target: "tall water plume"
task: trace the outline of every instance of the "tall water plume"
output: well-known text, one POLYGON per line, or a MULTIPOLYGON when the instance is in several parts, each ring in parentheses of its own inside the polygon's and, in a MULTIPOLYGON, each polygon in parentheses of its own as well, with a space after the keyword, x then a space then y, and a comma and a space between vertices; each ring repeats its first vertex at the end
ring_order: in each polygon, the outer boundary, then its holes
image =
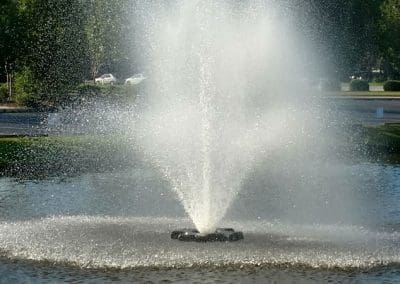
POLYGON ((316 114, 300 85, 303 79, 307 78, 306 70, 312 65, 306 62, 308 50, 293 26, 295 22, 289 6, 277 5, 275 1, 191 1, 142 1, 137 3, 135 18, 141 23, 145 37, 141 38, 148 76, 148 92, 141 98, 139 118, 135 126, 136 141, 145 155, 163 174, 170 182, 197 228, 203 232, 212 231, 222 219, 241 187, 243 181, 257 162, 278 148, 283 148, 294 143, 313 147, 311 135, 314 120, 307 118, 316 114))

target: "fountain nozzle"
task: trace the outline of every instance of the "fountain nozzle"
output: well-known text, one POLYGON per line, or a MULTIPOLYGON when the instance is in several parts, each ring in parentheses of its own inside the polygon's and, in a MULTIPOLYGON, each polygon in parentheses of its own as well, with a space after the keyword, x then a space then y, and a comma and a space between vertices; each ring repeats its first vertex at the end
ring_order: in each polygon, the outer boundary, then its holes
POLYGON ((171 233, 171 239, 175 239, 181 241, 205 242, 217 242, 215 241, 224 242, 230 242, 242 240, 244 237, 243 233, 239 231, 235 231, 234 229, 230 228, 218 228, 212 233, 204 234, 200 233, 197 229, 190 229, 184 228, 186 229, 182 229, 176 230, 171 233))

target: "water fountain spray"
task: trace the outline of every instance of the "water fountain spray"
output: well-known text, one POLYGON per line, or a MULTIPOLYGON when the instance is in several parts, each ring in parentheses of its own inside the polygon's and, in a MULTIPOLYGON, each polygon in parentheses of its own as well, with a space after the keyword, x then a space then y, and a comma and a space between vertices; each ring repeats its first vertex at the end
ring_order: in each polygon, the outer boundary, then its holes
MULTIPOLYGON (((257 161, 279 145, 290 142, 297 135, 296 123, 304 118, 304 112, 293 110, 290 105, 294 100, 287 100, 288 96, 292 97, 292 83, 288 83, 286 75, 290 69, 291 76, 304 73, 301 56, 292 49, 293 45, 301 46, 290 27, 290 22, 282 19, 275 4, 262 1, 246 1, 245 6, 239 2, 223 1, 179 1, 166 5, 144 2, 137 6, 143 6, 136 18, 145 23, 143 43, 147 55, 146 64, 149 76, 148 94, 139 102, 140 110, 136 124, 136 141, 145 155, 170 183, 199 232, 204 233, 214 232, 241 188, 243 181, 257 161)), ((296 90, 297 99, 303 95, 296 90)))

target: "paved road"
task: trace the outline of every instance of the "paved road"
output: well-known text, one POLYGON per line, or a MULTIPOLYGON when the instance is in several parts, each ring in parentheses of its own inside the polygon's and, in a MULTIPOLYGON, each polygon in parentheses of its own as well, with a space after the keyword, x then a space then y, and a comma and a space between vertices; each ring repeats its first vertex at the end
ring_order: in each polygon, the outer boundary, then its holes
MULTIPOLYGON (((353 123, 370 125, 388 123, 400 123, 400 98, 364 97, 337 97, 326 99, 326 107, 336 110, 340 119, 345 119, 349 122, 353 123)), ((51 131, 51 127, 48 127, 48 113, 23 112, 5 113, 0 111, 0 136, 27 135, 45 135, 55 133, 58 131, 51 131)))

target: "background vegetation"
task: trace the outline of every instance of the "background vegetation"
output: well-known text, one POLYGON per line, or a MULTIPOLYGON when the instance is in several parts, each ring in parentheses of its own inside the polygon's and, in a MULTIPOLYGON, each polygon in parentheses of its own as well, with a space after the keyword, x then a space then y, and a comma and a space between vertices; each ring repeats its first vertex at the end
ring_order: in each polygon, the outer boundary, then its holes
POLYGON ((134 67, 126 68, 131 65, 129 48, 123 43, 129 28, 127 14, 129 10, 128 5, 133 1, 110 1, 98 0, 94 1, 78 0, 2 0, 0 4, 0 82, 8 83, 12 81, 12 92, 11 99, 22 105, 36 106, 40 104, 49 105, 62 101, 79 85, 87 79, 92 80, 99 74, 109 72, 120 78, 125 78, 133 75, 134 67))
POLYGON ((351 79, 350 86, 350 91, 369 91, 369 85, 368 81, 364 80, 356 79, 352 80, 351 79))
MULTIPOLYGON (((126 41, 135 30, 129 20, 137 1, 125 0, 114 1, 104 0, 1 0, 0 5, 0 83, 6 83, 6 87, 0 86, 0 101, 11 99, 22 105, 38 106, 54 104, 61 101, 86 80, 93 80, 98 75, 109 72, 122 79, 129 77, 140 70, 136 63, 134 44, 126 41), (8 85, 12 82, 12 93, 10 98, 8 85), (9 95, 4 99, 4 89, 9 95)), ((400 79, 400 0, 300 0, 293 3, 299 14, 299 28, 306 29, 306 34, 318 48, 315 56, 332 68, 326 76, 334 80, 349 81, 349 76, 361 77, 369 81, 381 82, 400 79)), ((82 92, 82 87, 78 87, 78 92, 82 92)))

